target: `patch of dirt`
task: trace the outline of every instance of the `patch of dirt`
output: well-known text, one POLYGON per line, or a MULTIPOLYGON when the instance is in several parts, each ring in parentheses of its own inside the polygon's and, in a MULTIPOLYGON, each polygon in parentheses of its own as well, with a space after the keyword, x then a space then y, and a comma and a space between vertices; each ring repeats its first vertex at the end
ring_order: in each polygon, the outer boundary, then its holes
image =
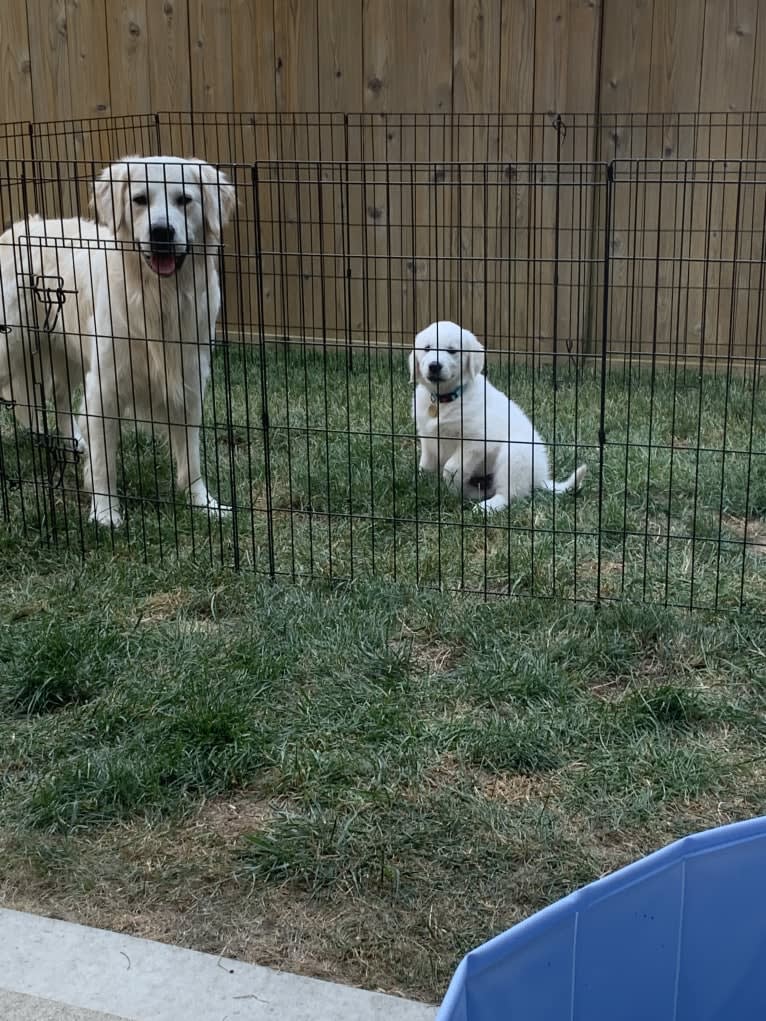
POLYGON ((139 623, 144 624, 150 624, 159 623, 174 618, 181 609, 189 606, 191 599, 191 593, 182 589, 178 589, 168 592, 157 592, 146 598, 139 608, 139 623))
POLYGON ((555 776, 548 775, 544 777, 514 774, 493 775, 483 771, 478 771, 475 776, 474 789, 481 796, 489 800, 502 802, 507 804, 514 803, 544 802, 558 791, 559 784, 555 776))
POLYGON ((403 623, 400 635, 389 642, 389 646, 396 651, 409 651, 412 663, 427 674, 434 674, 443 673, 453 669, 458 662, 462 652, 462 647, 454 643, 450 644, 426 634, 423 630, 413 629, 403 623))
POLYGON ((747 519, 726 515, 722 515, 722 523, 738 537, 744 541, 747 551, 758 556, 766 556, 766 521, 756 518, 747 519))

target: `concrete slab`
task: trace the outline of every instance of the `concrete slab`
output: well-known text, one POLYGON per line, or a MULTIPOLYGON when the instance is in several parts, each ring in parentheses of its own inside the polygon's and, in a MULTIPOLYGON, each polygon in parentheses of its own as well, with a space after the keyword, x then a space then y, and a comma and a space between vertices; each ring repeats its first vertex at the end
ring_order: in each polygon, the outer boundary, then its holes
POLYGON ((123 1021, 114 1015, 66 1006, 46 999, 9 992, 0 988, 0 1021, 123 1021))
POLYGON ((0 1018, 60 1019, 67 1021, 102 1021, 104 1015, 132 1021, 267 1021, 345 1021, 433 1021, 437 1008, 394 997, 303 977, 123 935, 0 908, 0 1018), (82 1013, 30 1013, 23 1000, 32 997, 82 1013), (27 1014, 11 1012, 14 997, 27 1014))

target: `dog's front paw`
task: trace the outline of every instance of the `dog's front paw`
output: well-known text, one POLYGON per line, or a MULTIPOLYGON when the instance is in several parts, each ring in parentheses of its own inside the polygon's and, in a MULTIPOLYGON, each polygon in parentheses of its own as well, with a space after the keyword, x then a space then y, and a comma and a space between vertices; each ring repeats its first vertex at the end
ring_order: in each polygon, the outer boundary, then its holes
POLYGON ((482 514, 485 516, 489 516, 504 510, 508 505, 507 500, 502 496, 497 494, 488 500, 481 501, 473 505, 473 512, 477 514, 482 514))
POLYGON ((207 490, 193 489, 191 493, 191 499, 192 507, 199 510, 204 510, 214 515, 221 517, 226 517, 231 515, 231 507, 219 504, 215 497, 208 493, 207 490))
POLYGON ((122 522, 122 516, 116 504, 110 501, 94 503, 90 511, 89 520, 90 523, 95 523, 100 526, 115 529, 121 528, 122 522))

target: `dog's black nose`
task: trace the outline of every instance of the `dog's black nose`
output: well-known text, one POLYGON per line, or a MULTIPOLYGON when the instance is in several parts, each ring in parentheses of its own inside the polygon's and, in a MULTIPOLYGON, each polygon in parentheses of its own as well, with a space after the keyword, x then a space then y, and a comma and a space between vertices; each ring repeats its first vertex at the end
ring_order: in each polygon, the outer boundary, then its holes
POLYGON ((168 247, 174 242, 175 234, 175 229, 169 225, 155 226, 150 229, 150 241, 153 247, 168 247))
POLYGON ((440 362, 436 361, 433 361, 429 364, 428 371, 430 375, 438 375, 441 371, 442 366, 440 362))

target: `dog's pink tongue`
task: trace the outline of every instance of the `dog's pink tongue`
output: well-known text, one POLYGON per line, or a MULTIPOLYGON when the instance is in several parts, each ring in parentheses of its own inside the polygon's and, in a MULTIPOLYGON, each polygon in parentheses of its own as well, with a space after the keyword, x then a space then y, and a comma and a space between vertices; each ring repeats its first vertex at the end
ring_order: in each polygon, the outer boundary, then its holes
POLYGON ((159 255, 151 254, 150 263, 154 271, 160 275, 170 275, 174 273, 176 269, 176 259, 174 255, 159 255))

